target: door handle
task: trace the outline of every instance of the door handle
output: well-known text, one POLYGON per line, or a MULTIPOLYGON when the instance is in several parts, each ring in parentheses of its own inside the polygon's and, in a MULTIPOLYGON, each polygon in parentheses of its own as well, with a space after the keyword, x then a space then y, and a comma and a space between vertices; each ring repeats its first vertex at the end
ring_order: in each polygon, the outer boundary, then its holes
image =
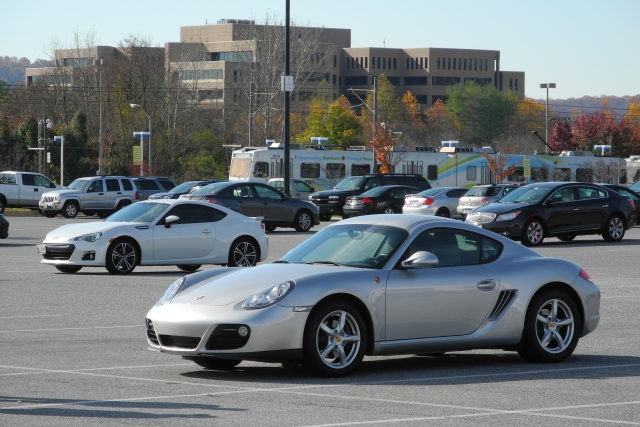
POLYGON ((121 192, 117 192, 118 196, 119 195, 123 194, 121 192))
POLYGON ((98 193, 98 195, 104 195, 104 193, 98 193))
POLYGON ((38 188, 34 188, 34 192, 38 192, 38 188))
POLYGON ((578 211, 581 209, 577 208, 574 208, 573 211, 578 211))
POLYGON ((484 291, 493 290, 495 287, 495 281, 491 279, 487 279, 489 280, 483 280, 477 283, 477 288, 484 291))
POLYGON ((606 204, 601 206, 604 208, 606 208, 610 205, 606 204))
POLYGON ((207 234, 207 235, 211 233, 211 231, 207 229, 206 229, 202 231, 203 234, 207 234))
POLYGON ((268 202, 262 202, 263 205, 268 205, 268 202))

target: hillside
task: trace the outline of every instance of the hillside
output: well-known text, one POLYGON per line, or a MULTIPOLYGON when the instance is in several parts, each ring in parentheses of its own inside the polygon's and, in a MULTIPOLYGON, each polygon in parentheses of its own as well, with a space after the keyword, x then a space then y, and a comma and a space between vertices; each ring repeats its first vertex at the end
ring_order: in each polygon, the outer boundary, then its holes
POLYGON ((3 80, 10 84, 23 84, 25 81, 25 68, 32 68, 49 67, 53 65, 52 61, 37 59, 32 63, 29 59, 23 57, 21 58, 5 56, 0 57, 0 80, 3 80))

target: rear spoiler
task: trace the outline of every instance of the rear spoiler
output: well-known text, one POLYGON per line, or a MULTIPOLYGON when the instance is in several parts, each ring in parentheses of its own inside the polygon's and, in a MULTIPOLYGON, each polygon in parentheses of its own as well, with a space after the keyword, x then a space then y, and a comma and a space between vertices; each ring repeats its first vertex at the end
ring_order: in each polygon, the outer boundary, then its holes
POLYGON ((265 225, 262 221, 264 220, 264 216, 260 216, 258 217, 248 217, 254 220, 258 223, 260 223, 260 225, 263 231, 267 230, 265 225))

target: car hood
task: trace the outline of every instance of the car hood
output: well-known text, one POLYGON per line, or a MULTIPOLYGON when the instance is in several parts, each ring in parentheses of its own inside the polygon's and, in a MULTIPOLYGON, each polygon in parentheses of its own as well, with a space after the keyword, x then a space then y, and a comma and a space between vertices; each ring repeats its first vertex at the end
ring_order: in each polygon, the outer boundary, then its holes
POLYGON ((531 205, 524 203, 499 203, 493 202, 481 207, 475 209, 473 212, 476 213, 482 212, 499 214, 524 208, 531 205))
POLYGON ((50 196, 60 195, 61 197, 64 196, 71 196, 84 194, 84 191, 71 189, 61 189, 57 190, 54 190, 43 193, 43 195, 50 196))
POLYGON ((162 192, 160 193, 156 193, 150 196, 149 195, 149 199, 162 199, 162 197, 167 195, 170 193, 166 192, 162 192))
POLYGON ((315 276, 339 271, 356 270, 355 268, 326 265, 288 264, 266 264, 255 267, 247 268, 228 268, 229 272, 221 274, 213 278, 188 288, 177 295, 170 303, 175 304, 189 304, 199 306, 219 306, 231 304, 244 300, 254 294, 276 285, 290 280, 295 282, 315 276))
POLYGON ((312 193, 312 196, 316 197, 316 196, 320 197, 337 196, 344 196, 353 195, 358 192, 355 190, 327 190, 323 191, 317 192, 312 193))
POLYGON ((101 221, 97 222, 92 222, 64 225, 50 232, 46 235, 45 242, 51 243, 55 240, 61 242, 80 236, 88 234, 100 232, 105 233, 105 232, 118 227, 126 226, 133 227, 141 225, 149 225, 148 223, 120 222, 108 222, 101 221))

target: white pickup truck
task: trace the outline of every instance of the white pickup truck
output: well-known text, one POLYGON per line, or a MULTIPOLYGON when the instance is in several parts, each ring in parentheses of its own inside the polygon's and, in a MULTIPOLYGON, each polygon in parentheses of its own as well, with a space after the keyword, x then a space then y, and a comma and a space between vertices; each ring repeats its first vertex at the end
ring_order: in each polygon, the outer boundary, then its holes
POLYGON ((47 177, 38 173, 9 171, 0 172, 0 213, 3 213, 6 207, 11 207, 30 208, 35 210, 39 209, 39 202, 43 193, 52 189, 61 188, 57 186, 47 177))

